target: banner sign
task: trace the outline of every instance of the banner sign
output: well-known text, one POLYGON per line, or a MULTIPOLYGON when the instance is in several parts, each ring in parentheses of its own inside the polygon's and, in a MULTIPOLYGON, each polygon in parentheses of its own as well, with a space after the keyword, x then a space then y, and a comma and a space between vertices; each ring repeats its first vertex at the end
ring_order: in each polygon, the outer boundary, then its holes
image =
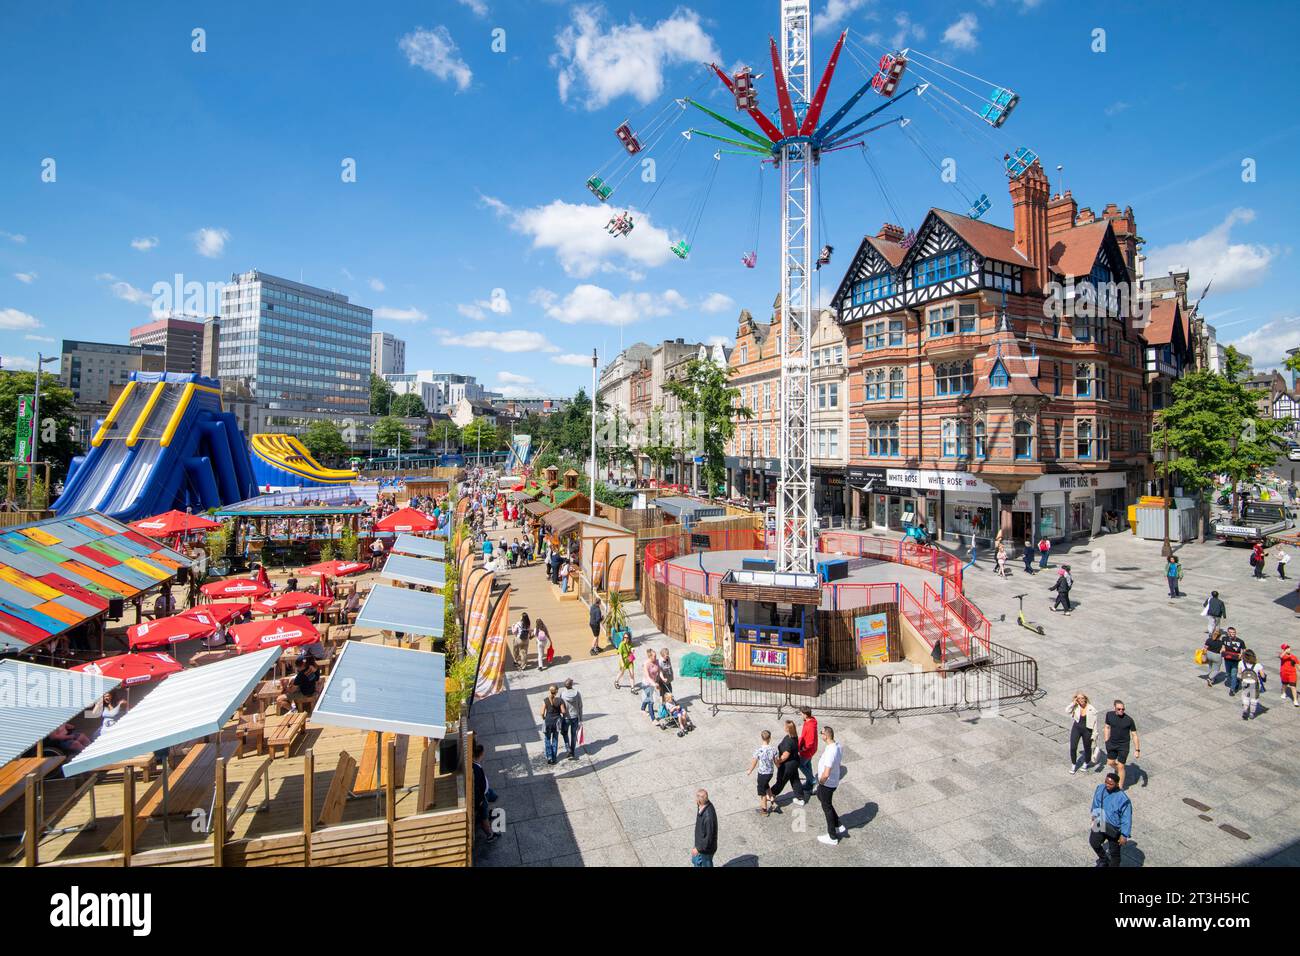
POLYGON ((854 617, 854 632, 859 654, 859 659, 863 666, 888 662, 888 619, 886 613, 875 613, 854 617))
POLYGON ((687 643, 712 649, 715 645, 715 632, 714 607, 709 604, 685 600, 683 606, 687 643))
POLYGON ((751 646, 751 666, 763 668, 774 668, 784 670, 788 664, 788 651, 764 646, 751 646))
MULTIPOLYGON (((33 425, 35 398, 34 394, 25 394, 18 397, 18 415, 15 432, 15 461, 22 462, 29 461, 31 454, 31 442, 33 425)), ((25 479, 29 473, 26 466, 19 466, 17 474, 18 479, 25 479)))

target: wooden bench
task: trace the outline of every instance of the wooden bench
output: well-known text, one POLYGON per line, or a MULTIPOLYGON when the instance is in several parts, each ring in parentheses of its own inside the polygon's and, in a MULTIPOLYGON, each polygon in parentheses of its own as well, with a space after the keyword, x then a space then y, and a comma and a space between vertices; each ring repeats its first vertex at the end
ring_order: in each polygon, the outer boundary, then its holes
MULTIPOLYGON (((393 740, 395 735, 390 733, 384 734, 381 742, 377 743, 378 734, 372 732, 367 734, 357 782, 353 793, 371 793, 384 788, 384 781, 377 778, 380 754, 385 753, 389 741, 393 740)), ((398 787, 403 787, 409 740, 406 735, 397 735, 395 780, 398 787)))
POLYGON ((263 736, 264 745, 272 758, 276 756, 277 750, 283 751, 285 756, 289 756, 295 743, 305 730, 307 719, 306 712, 292 712, 268 719, 263 736))
MULTIPOLYGON (((138 839, 152 820, 163 816, 164 780, 168 781, 166 815, 185 815, 211 801, 204 799, 205 795, 211 798, 214 781, 214 771, 218 750, 218 744, 198 743, 191 748, 172 771, 165 770, 152 783, 135 807, 135 834, 138 839)), ((122 849, 123 824, 119 823, 104 845, 104 850, 115 851, 122 849)))
POLYGON ((255 809, 260 810, 269 808, 271 800, 269 789, 269 769, 273 758, 267 756, 260 763, 250 778, 239 787, 227 811, 226 831, 227 835, 233 832, 235 824, 240 816, 248 806, 253 792, 259 782, 263 785, 264 791, 263 802, 255 809))
POLYGON ((340 756, 317 823, 318 828, 340 823, 348 798, 352 795, 357 775, 357 762, 344 750, 340 756))
POLYGON ((36 773, 40 782, 64 762, 63 756, 20 758, 11 761, 0 768, 0 813, 24 796, 26 787, 26 776, 31 773, 36 773))

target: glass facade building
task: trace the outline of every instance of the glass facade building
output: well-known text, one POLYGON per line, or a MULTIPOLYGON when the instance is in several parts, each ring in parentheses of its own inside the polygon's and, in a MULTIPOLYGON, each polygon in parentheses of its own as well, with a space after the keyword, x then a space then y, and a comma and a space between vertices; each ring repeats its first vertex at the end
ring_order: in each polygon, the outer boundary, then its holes
POLYGON ((365 415, 369 410, 369 381, 371 354, 372 310, 349 302, 348 296, 255 271, 234 275, 222 294, 218 368, 220 378, 245 378, 259 403, 270 409, 310 411, 365 415))

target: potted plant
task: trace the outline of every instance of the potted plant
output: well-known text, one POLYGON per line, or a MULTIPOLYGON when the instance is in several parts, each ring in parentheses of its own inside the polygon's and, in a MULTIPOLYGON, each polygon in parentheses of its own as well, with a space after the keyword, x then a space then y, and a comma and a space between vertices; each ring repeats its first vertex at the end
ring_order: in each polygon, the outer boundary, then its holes
POLYGON ((608 598, 608 609, 604 620, 609 638, 614 647, 618 647, 624 638, 631 638, 631 632, 627 622, 626 603, 618 591, 610 591, 608 598))

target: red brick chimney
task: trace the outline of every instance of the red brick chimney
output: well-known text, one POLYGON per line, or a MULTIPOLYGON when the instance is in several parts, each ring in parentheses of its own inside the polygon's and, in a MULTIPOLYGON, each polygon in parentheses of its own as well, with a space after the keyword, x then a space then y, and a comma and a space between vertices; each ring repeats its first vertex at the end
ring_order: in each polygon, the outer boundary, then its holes
POLYGON ((1047 228, 1049 237, 1053 237, 1075 226, 1078 213, 1077 202, 1073 199, 1071 191, 1067 191, 1052 198, 1047 207, 1047 228))
POLYGON ((902 242, 905 237, 905 233, 901 226, 889 223, 883 223, 875 238, 897 244, 902 242))
POLYGON ((1009 190, 1013 206, 1014 232, 1014 245, 1033 265, 1028 284, 1033 292, 1042 290, 1049 280, 1047 210, 1050 191, 1049 183, 1040 163, 1036 160, 1022 175, 1010 182, 1009 190))

